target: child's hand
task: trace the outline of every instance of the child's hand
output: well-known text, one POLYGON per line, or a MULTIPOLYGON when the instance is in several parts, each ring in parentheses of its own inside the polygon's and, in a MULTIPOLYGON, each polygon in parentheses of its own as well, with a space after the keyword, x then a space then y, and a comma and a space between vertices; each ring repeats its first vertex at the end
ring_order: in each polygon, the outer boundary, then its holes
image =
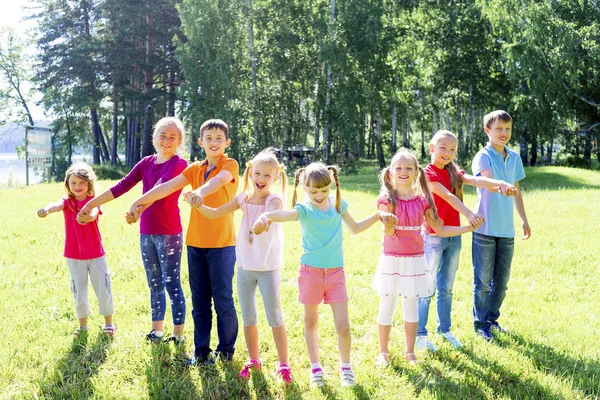
POLYGON ((203 200, 203 196, 193 191, 185 193, 184 198, 184 199, 191 207, 198 208, 202 205, 203 200))
POLYGON ((84 225, 89 222, 93 221, 93 219, 87 214, 83 214, 79 213, 76 218, 76 220, 80 225, 84 225))
POLYGON ((398 221, 398 218, 394 214, 386 212, 380 211, 379 214, 379 218, 382 223, 387 227, 395 227, 398 221))
POLYGON ((500 193, 507 197, 510 196, 514 196, 518 195, 519 191, 516 187, 505 182, 499 186, 498 191, 500 193))
POLYGON ((43 218, 45 218, 49 213, 47 209, 46 208, 42 208, 37 211, 37 213, 38 217, 43 218))
POLYGON ((269 228, 273 221, 266 216, 262 214, 255 222, 252 227, 252 229, 251 229, 254 234, 258 235, 264 232, 264 231, 268 231, 269 228))
POLYGON ((531 229, 527 221, 524 221, 522 226, 523 228, 524 234, 522 238, 522 240, 526 240, 530 238, 531 236, 531 229))
POLYGON ((478 228, 482 225, 484 221, 484 217, 482 215, 478 214, 472 214, 472 216, 468 219, 469 223, 473 229, 474 230, 478 228))
POLYGON ((93 210, 93 207, 91 207, 89 202, 82 207, 77 216, 79 222, 79 218, 82 216, 87 215, 93 210))
POLYGON ((128 211, 125 215, 126 222, 130 225, 137 222, 137 219, 134 214, 128 211))

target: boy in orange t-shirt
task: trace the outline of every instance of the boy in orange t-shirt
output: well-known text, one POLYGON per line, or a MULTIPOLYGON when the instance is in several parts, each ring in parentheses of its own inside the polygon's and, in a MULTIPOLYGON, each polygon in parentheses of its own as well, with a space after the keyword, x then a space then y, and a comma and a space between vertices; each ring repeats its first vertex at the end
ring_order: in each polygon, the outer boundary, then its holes
POLYGON ((190 184, 194 190, 185 194, 186 201, 192 205, 190 220, 186 236, 189 276, 192 298, 194 327, 195 363, 213 363, 213 355, 210 346, 210 336, 212 325, 212 315, 211 300, 213 301, 217 315, 217 325, 219 341, 215 354, 226 360, 231 360, 235 350, 235 343, 238 331, 238 321, 233 299, 232 285, 235 261, 235 240, 233 213, 211 220, 204 217, 194 206, 201 204, 216 208, 225 204, 235 197, 239 181, 239 166, 236 160, 228 157, 223 151, 232 144, 228 134, 228 126, 223 120, 214 119, 205 121, 200 129, 199 145, 203 148, 206 154, 206 160, 196 162, 186 168, 180 175, 165 183, 158 185, 134 202, 128 214, 128 221, 138 220, 139 213, 153 202, 162 198, 190 184))

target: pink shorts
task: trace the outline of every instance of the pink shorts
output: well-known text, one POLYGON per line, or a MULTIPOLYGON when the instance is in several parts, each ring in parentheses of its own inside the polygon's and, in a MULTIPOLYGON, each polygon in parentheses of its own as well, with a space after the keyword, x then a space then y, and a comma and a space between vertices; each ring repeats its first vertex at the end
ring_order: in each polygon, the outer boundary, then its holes
POLYGON ((349 298, 347 293, 344 268, 343 267, 333 268, 317 268, 301 264, 298 277, 299 297, 300 303, 310 305, 317 305, 323 302, 326 304, 347 302, 349 298))

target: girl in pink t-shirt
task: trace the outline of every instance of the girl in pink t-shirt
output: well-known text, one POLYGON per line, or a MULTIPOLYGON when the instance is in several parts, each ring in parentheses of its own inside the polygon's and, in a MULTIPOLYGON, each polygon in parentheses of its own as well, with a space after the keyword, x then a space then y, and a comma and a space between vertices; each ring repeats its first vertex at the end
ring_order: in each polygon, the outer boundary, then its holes
POLYGON ((380 353, 377 359, 377 366, 389 366, 388 347, 394 312, 398 298, 402 297, 404 316, 404 324, 406 340, 406 352, 405 359, 412 364, 416 364, 416 357, 414 351, 418 318, 418 298, 431 295, 434 289, 425 257, 423 240, 421 234, 421 226, 425 220, 441 236, 453 236, 474 230, 473 226, 453 227, 444 226, 438 215, 429 191, 423 169, 419 167, 416 157, 406 149, 402 148, 394 155, 389 166, 383 169, 381 176, 381 193, 377 201, 377 206, 380 211, 394 213, 399 220, 396 226, 386 225, 382 251, 375 275, 373 286, 381 298, 378 318, 380 346, 380 353))
POLYGON ((249 356, 249 360, 239 373, 240 378, 248 379, 252 369, 261 369, 259 354, 256 301, 256 288, 260 289, 267 318, 272 331, 279 359, 278 377, 288 385, 292 382, 291 371, 288 358, 288 341, 280 304, 280 269, 283 265, 283 230, 280 223, 276 223, 263 235, 253 235, 251 228, 260 215, 267 211, 279 210, 283 208, 284 201, 281 196, 271 193, 271 188, 281 173, 282 195, 287 191, 287 178, 283 165, 279 163, 272 149, 265 149, 248 162, 243 178, 244 182, 244 191, 228 203, 215 209, 202 204, 198 209, 203 216, 210 219, 216 219, 241 208, 243 215, 236 245, 237 275, 238 296, 244 324, 244 334, 249 356))
POLYGON ((76 316, 79 320, 79 327, 74 333, 75 338, 81 333, 87 333, 88 318, 91 313, 88 297, 88 272, 94 290, 97 296, 100 314, 104 316, 105 322, 103 329, 105 334, 113 337, 116 329, 112 322, 112 316, 114 312, 112 296, 110 275, 106 261, 99 231, 97 217, 102 212, 96 207, 86 216, 77 217, 78 213, 84 205, 94 197, 94 183, 97 177, 91 167, 85 163, 75 163, 66 171, 65 182, 67 197, 38 210, 37 214, 40 218, 44 218, 51 213, 63 211, 65 226, 65 244, 64 251, 71 278, 71 289, 74 295, 76 316))

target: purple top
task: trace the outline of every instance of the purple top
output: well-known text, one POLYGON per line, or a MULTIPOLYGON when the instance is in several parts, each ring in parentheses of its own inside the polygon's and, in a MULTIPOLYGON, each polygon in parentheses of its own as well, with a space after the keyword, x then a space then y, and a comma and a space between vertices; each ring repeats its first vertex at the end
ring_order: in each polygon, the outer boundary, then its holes
MULTIPOLYGON (((187 166, 187 162, 179 156, 175 155, 166 162, 159 164, 156 161, 157 155, 150 155, 139 161, 127 175, 118 183, 110 189, 114 197, 117 198, 127 192, 142 180, 143 186, 143 193, 147 192, 157 185, 168 181, 179 175, 187 166)), ((181 189, 172 193, 166 197, 155 202, 141 214, 140 223, 140 234, 161 234, 172 235, 182 233, 182 228, 178 203, 179 196, 182 190, 181 189)))

